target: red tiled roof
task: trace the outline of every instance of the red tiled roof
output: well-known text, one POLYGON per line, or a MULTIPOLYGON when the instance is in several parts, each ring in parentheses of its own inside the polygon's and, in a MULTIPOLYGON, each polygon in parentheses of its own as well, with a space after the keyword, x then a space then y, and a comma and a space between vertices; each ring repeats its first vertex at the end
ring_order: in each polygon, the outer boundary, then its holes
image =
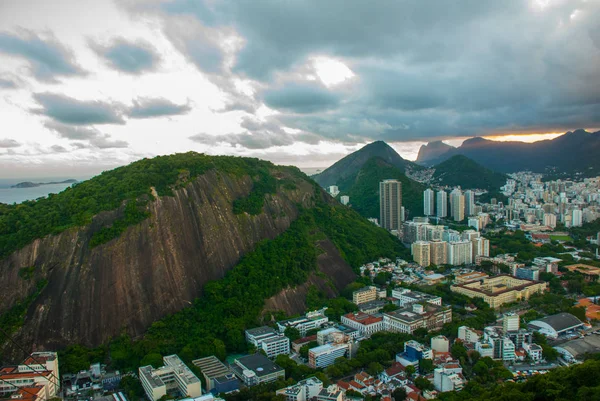
POLYGON ((299 344, 311 342, 317 340, 317 335, 313 335, 297 339, 291 342, 294 344, 299 344))
POLYGON ((378 323, 382 321, 383 321, 383 317, 377 317, 366 314, 363 312, 352 312, 345 315, 343 316, 346 318, 353 321, 363 325, 368 325, 378 323))

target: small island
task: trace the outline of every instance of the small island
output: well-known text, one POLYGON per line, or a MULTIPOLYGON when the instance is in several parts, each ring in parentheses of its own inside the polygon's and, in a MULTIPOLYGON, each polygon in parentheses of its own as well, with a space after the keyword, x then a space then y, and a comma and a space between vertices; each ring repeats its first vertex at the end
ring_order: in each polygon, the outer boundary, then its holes
POLYGON ((30 188, 37 187, 45 185, 60 184, 68 184, 77 183, 78 181, 74 179, 67 179, 67 180, 56 182, 37 183, 26 181, 28 182, 21 182, 10 187, 13 188, 30 188))

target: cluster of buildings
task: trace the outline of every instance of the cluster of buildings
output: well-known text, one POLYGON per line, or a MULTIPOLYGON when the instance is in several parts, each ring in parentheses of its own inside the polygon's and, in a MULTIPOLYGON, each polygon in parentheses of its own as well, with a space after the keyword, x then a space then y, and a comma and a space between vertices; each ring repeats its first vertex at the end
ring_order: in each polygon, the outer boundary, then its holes
POLYGON ((0 399, 35 401, 44 401, 58 396, 60 389, 60 381, 58 359, 57 353, 53 352, 34 352, 20 364, 12 366, 3 366, 0 370, 0 399))
POLYGON ((180 397, 187 397, 196 398, 202 395, 201 383, 199 379, 176 354, 163 357, 164 367, 155 368, 150 365, 139 367, 138 372, 140 381, 148 399, 152 401, 157 401, 168 394, 180 397))
POLYGON ((527 358, 532 362, 540 362, 543 358, 541 345, 533 343, 533 329, 520 329, 520 317, 516 314, 505 314, 502 319, 502 326, 493 326, 485 327, 483 331, 475 330, 466 326, 461 326, 458 330, 458 338, 468 350, 476 351, 483 357, 489 357, 495 360, 499 360, 510 363, 518 361, 523 361, 527 358))
POLYGON ((559 221, 567 227, 577 227, 586 222, 590 222, 600 217, 600 177, 586 178, 581 181, 561 180, 542 182, 542 175, 528 172, 520 172, 511 175, 502 189, 505 195, 509 197, 509 201, 505 209, 505 216, 507 220, 522 220, 530 224, 536 224, 554 229, 559 221))
POLYGON ((459 188, 456 188, 448 194, 444 189, 440 189, 437 193, 430 189, 424 190, 424 216, 433 216, 444 219, 449 217, 457 222, 461 222, 467 218, 472 216, 476 216, 482 212, 482 207, 475 204, 475 191, 471 190, 463 191, 459 188))
POLYGON ((466 264, 473 264, 479 256, 488 257, 490 253, 490 244, 489 240, 481 236, 480 232, 475 230, 466 230, 461 233, 445 226, 429 224, 429 218, 415 218, 411 221, 407 221, 403 223, 401 236, 404 243, 411 244, 411 251, 414 261, 421 266, 426 267, 432 265, 451 265, 456 266, 466 264))

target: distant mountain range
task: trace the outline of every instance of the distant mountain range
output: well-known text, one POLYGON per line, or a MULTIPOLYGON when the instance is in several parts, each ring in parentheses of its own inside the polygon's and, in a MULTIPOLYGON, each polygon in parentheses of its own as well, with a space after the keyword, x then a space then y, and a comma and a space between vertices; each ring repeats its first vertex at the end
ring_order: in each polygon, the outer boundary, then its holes
POLYGON ((507 176, 505 174, 493 171, 484 167, 463 155, 455 155, 449 159, 435 166, 435 170, 430 184, 445 186, 460 186, 463 188, 471 188, 484 189, 490 191, 498 191, 500 187, 506 183, 507 176))
POLYGON ((423 164, 432 160, 436 160, 442 157, 442 155, 455 148, 441 141, 434 141, 421 146, 417 158, 417 162, 423 164))
POLYGON ((489 140, 479 137, 468 139, 460 146, 456 148, 443 144, 438 141, 421 146, 417 163, 427 166, 433 166, 451 158, 456 155, 463 155, 487 168, 500 172, 508 173, 525 170, 530 170, 536 172, 581 173, 587 176, 600 174, 600 131, 592 133, 579 129, 551 140, 547 140, 530 143, 526 143, 515 141, 502 142, 489 140))
POLYGON ((421 184, 408 178, 405 173, 407 169, 419 170, 423 167, 404 159, 391 147, 383 141, 377 141, 365 146, 340 160, 319 174, 311 177, 323 187, 337 185, 342 194, 350 196, 350 202, 353 208, 365 217, 379 217, 379 200, 378 196, 379 182, 385 179, 397 179, 402 182, 403 204, 410 216, 422 215, 423 211, 423 192, 425 187, 421 184))
POLYGON ((60 184, 64 184, 77 183, 78 181, 74 179, 69 179, 62 181, 58 182, 54 182, 36 183, 27 181, 25 182, 21 182, 11 186, 11 188, 30 188, 42 186, 47 185, 60 184))
POLYGON ((348 178, 356 175, 366 162, 375 157, 380 159, 404 173, 408 166, 417 169, 421 169, 422 167, 410 161, 404 159, 391 147, 386 143, 381 140, 371 143, 343 158, 322 172, 311 177, 319 184, 323 187, 327 187, 331 185, 335 185, 348 178))

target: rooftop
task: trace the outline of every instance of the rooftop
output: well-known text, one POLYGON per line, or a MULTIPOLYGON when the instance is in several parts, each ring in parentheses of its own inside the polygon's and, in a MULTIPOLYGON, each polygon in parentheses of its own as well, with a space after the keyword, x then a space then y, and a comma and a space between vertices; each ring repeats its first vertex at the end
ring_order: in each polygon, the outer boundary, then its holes
POLYGON ((263 327, 259 327, 246 330, 246 334, 253 336, 260 336, 268 334, 276 334, 276 331, 272 328, 268 326, 261 326, 263 327))
POLYGON ((282 368, 270 360, 265 356, 259 353, 245 356, 236 359, 236 363, 243 366, 245 368, 254 372, 258 377, 263 376, 271 374, 276 372, 283 371, 283 368, 282 368))
POLYGON ((230 371, 219 359, 214 356, 211 356, 195 360, 191 362, 196 366, 202 371, 203 375, 209 378, 216 378, 228 374, 230 371))
POLYGON ((553 328, 556 332, 560 332, 576 327, 584 325, 578 318, 573 315, 569 313, 560 313, 554 315, 548 316, 544 318, 532 321, 529 324, 540 327, 535 322, 541 322, 546 324, 553 328))

